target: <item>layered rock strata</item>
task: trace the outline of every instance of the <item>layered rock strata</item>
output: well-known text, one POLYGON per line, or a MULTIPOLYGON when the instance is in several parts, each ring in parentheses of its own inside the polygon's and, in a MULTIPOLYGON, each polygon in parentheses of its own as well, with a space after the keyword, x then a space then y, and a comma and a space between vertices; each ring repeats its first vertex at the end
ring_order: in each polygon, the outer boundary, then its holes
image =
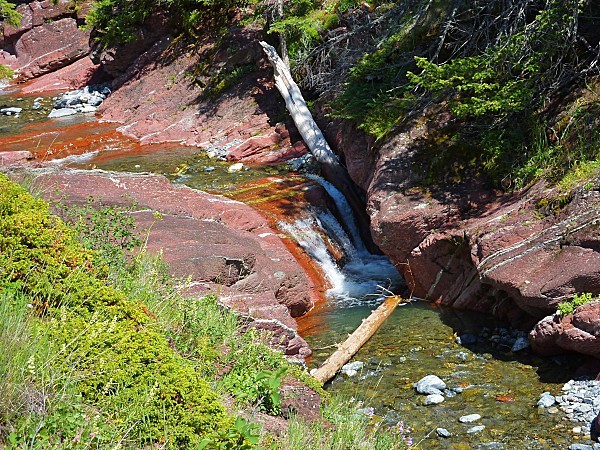
MULTIPOLYGON (((428 186, 425 180, 428 170, 420 153, 427 130, 427 124, 416 125, 394 136, 376 150, 363 140, 361 145, 344 145, 344 142, 362 142, 346 135, 341 138, 332 132, 335 128, 330 124, 330 136, 343 152, 353 179, 366 191, 374 241, 390 258, 405 277, 414 296, 445 305, 491 313, 521 328, 530 328, 540 319, 554 312, 558 304, 581 292, 600 293, 600 178, 592 179, 567 195, 540 183, 520 193, 506 194, 493 190, 474 179, 441 186, 428 186)), ((580 333, 573 331, 558 340, 565 342, 561 350, 577 351, 580 333)), ((541 342, 534 347, 543 354, 556 349, 554 341, 547 350, 541 342)), ((590 319, 596 326, 600 326, 600 313, 590 319)), ((593 355, 597 357, 600 352, 594 349, 593 355)))

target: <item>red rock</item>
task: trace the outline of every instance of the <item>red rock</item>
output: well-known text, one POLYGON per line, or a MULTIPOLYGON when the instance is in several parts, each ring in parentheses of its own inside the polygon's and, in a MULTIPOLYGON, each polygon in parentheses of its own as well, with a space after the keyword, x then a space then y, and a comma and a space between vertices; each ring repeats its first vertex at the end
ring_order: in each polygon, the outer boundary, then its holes
MULTIPOLYGON (((244 76, 237 84, 216 99, 205 97, 200 84, 183 75, 207 57, 203 52, 183 54, 159 66, 154 62, 171 42, 167 35, 161 40, 156 42, 131 64, 127 61, 136 54, 133 50, 123 55, 117 55, 112 48, 98 56, 108 71, 119 76, 114 85, 120 87, 98 108, 103 120, 117 122, 123 125, 118 129, 127 136, 140 140, 143 144, 169 142, 180 142, 186 145, 207 148, 213 145, 225 146, 235 141, 241 141, 230 158, 249 163, 274 164, 302 155, 305 150, 301 144, 291 146, 288 140, 289 132, 282 124, 272 125, 270 118, 280 114, 282 106, 282 101, 272 82, 272 69, 266 68, 244 76)), ((236 65, 253 56, 258 64, 263 57, 256 44, 258 37, 256 31, 234 28, 230 29, 233 46, 250 50, 229 57, 225 52, 209 57, 236 65)), ((205 47, 210 49, 209 41, 205 47)))
POLYGON ((592 422, 590 429, 591 439, 595 441, 600 442, 600 414, 598 414, 594 420, 592 422))
POLYGON ((27 151, 0 151, 0 166, 18 165, 26 162, 34 158, 34 156, 31 152, 27 151))
POLYGON ((17 10, 22 16, 19 27, 14 27, 6 24, 3 29, 3 37, 5 41, 11 41, 17 36, 35 27, 41 26, 45 23, 53 20, 73 14, 72 3, 70 0, 59 0, 55 3, 50 0, 45 0, 41 1, 34 1, 27 4, 22 4, 17 7, 17 10))
POLYGON ((243 161, 259 153, 269 151, 271 150, 281 142, 282 138, 279 134, 274 132, 264 136, 258 136, 252 137, 237 146, 231 148, 227 158, 228 161, 243 161))
MULTIPOLYGON (((433 125, 420 123, 394 135, 374 152, 369 152, 368 145, 354 146, 347 136, 337 136, 333 125, 328 133, 343 146, 346 161, 364 161, 355 166, 348 163, 351 177, 364 186, 368 179, 367 210, 371 219, 371 230, 374 241, 402 273, 415 296, 454 307, 491 312, 498 316, 512 321, 515 326, 524 327, 555 311, 558 303, 570 299, 575 292, 600 293, 600 229, 596 222, 600 216, 600 194, 597 188, 578 191, 569 205, 558 214, 542 215, 537 206, 540 200, 554 197, 559 194, 541 183, 520 194, 504 194, 494 191, 476 179, 424 188, 429 168, 421 163, 427 155, 420 155, 421 143, 433 125)), ((553 338, 548 353, 560 352, 553 338)), ((573 343, 582 337, 570 336, 573 343)), ((600 179, 593 184, 598 187, 600 179)))
MULTIPOLYGON (((578 307, 574 312, 572 322, 574 326, 600 339, 600 303, 599 301, 578 307)), ((599 354, 596 356, 600 356, 600 352, 599 354)))
POLYGON ((600 354, 600 335, 596 334, 600 327, 600 301, 576 308, 574 313, 561 318, 556 315, 548 317, 538 323, 530 334, 531 348, 538 353, 546 355, 553 355, 568 352, 576 352, 597 358, 600 354))
POLYGON ((15 44, 15 52, 17 59, 13 66, 17 71, 21 79, 29 79, 53 71, 70 64, 83 57, 89 53, 89 32, 81 30, 78 26, 76 20, 71 18, 64 18, 53 22, 45 23, 24 33, 15 44))
POLYGON ((50 197, 59 189, 69 203, 84 203, 90 195, 101 196, 104 204, 130 205, 135 200, 140 210, 135 216, 139 228, 147 234, 147 249, 153 252, 161 251, 173 274, 185 278, 190 277, 193 285, 188 291, 190 295, 217 294, 220 301, 252 319, 250 326, 272 332, 274 341, 289 355, 303 357, 310 353, 309 347, 296 333, 297 326, 292 317, 303 314, 312 307, 311 284, 306 275, 276 233, 269 226, 266 220, 251 208, 241 203, 188 188, 173 185, 165 178, 157 176, 45 169, 34 171, 40 184, 51 188, 44 191, 50 197), (162 220, 157 220, 150 211, 161 211, 162 220))
POLYGON ((99 65, 95 65, 90 58, 86 56, 67 66, 50 73, 41 76, 21 87, 21 92, 27 94, 54 91, 59 90, 63 91, 68 90, 78 89, 90 84, 99 69, 99 65))

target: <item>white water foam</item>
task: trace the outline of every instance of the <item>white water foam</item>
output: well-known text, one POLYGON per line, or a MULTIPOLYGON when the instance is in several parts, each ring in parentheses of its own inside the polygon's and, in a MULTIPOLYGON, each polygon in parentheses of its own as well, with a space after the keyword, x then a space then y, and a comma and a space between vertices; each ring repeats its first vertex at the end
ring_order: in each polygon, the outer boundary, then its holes
POLYGON ((93 159, 100 151, 95 151, 91 152, 77 155, 72 155, 62 158, 50 160, 46 162, 46 164, 55 165, 63 165, 68 164, 77 163, 81 164, 93 159))
POLYGON ((298 243, 321 267, 332 287, 327 292, 327 296, 336 307, 348 307, 378 304, 385 296, 384 290, 391 289, 399 284, 400 276, 395 268, 386 257, 357 251, 345 234, 344 230, 330 212, 319 214, 318 218, 297 219, 294 223, 279 222, 279 227, 285 232, 290 234, 298 243), (325 230, 329 233, 339 233, 333 240, 341 242, 348 259, 344 267, 340 268, 330 254, 325 241, 320 233, 319 228, 325 230))
POLYGON ((315 175, 308 175, 308 178, 320 184, 334 201, 339 212, 342 216, 343 221, 350 233, 352 241, 357 251, 361 254, 369 254, 362 240, 351 208, 343 193, 338 190, 334 185, 320 177, 315 175))

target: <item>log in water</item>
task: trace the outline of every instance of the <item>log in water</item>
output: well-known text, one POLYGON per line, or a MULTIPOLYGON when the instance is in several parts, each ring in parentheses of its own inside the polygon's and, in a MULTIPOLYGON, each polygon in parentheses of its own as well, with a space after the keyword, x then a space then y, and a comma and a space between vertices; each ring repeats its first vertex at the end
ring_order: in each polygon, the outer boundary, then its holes
POLYGON ((375 310, 361 324, 338 348, 323 364, 313 375, 319 382, 323 384, 333 378, 339 369, 351 359, 358 351, 370 338, 401 302, 405 302, 405 300, 398 296, 393 296, 388 298, 375 310))

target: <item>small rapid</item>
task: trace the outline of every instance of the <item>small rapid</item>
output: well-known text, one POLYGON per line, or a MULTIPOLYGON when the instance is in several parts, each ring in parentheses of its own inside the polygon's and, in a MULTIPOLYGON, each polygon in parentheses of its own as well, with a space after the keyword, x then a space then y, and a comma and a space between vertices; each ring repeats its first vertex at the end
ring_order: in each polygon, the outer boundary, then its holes
POLYGON ((298 243, 315 261, 321 268, 331 287, 327 292, 328 299, 332 306, 342 308, 376 305, 401 285, 400 274, 386 256, 369 254, 361 238, 351 209, 343 194, 330 183, 317 176, 312 175, 308 177, 320 184, 334 201, 346 229, 342 225, 330 211, 311 210, 312 215, 292 222, 279 221, 279 228, 293 237, 298 243), (337 261, 328 249, 333 246, 339 248, 345 256, 337 261))

